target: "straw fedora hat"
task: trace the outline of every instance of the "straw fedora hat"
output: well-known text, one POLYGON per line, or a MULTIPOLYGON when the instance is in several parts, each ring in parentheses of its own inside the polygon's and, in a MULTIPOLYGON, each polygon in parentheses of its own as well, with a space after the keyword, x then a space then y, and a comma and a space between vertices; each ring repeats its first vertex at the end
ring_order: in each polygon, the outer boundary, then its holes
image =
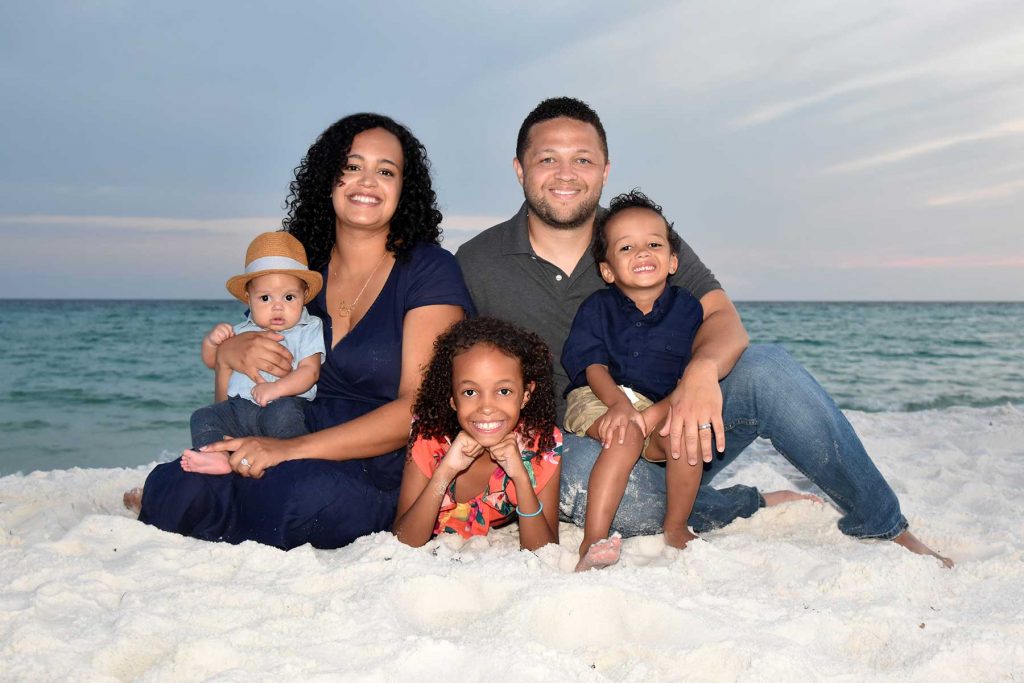
POLYGON ((236 298, 247 304, 246 287, 251 280, 262 275, 281 273, 293 275, 304 281, 307 287, 304 303, 308 303, 318 294, 322 287, 322 278, 319 273, 309 270, 305 251, 301 243, 293 236, 286 231, 262 233, 252 241, 247 250, 245 260, 245 272, 230 278, 226 284, 227 290, 236 298))

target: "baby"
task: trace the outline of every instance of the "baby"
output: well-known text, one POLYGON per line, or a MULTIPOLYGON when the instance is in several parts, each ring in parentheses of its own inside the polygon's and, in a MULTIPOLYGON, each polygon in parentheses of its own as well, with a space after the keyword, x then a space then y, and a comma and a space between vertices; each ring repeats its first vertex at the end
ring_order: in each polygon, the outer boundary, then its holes
POLYGON ((265 372, 260 373, 264 381, 258 383, 242 373, 216 368, 215 403, 198 410, 191 417, 192 449, 182 452, 181 467, 188 471, 209 474, 226 474, 232 470, 224 452, 204 452, 198 449, 227 437, 264 436, 287 439, 307 433, 303 404, 314 398, 321 365, 326 356, 322 324, 319 318, 308 314, 304 306, 315 297, 322 287, 322 275, 308 269, 304 248, 296 238, 285 232, 269 232, 257 236, 247 250, 245 272, 229 279, 226 285, 229 293, 250 306, 247 321, 233 327, 225 322, 215 325, 202 341, 202 358, 213 367, 218 345, 238 333, 269 330, 284 336, 281 342, 293 356, 293 370, 279 379, 265 372))

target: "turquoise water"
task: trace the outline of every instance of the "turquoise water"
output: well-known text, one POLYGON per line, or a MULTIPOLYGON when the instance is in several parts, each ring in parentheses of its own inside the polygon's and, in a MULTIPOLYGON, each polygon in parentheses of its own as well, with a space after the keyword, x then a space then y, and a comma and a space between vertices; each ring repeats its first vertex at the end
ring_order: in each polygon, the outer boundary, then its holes
MULTIPOLYGON (((5 351, 0 359, 0 375, 6 379, 0 393, 0 475, 39 469, 134 466, 170 457, 189 444, 189 413, 212 399, 212 375, 199 361, 200 338, 216 321, 240 321, 243 307, 231 301, 0 301, 0 337, 5 351)), ((738 307, 753 341, 782 344, 811 371, 845 410, 907 412, 955 406, 984 407, 1009 403, 1024 405, 1024 303, 740 303, 738 307)))

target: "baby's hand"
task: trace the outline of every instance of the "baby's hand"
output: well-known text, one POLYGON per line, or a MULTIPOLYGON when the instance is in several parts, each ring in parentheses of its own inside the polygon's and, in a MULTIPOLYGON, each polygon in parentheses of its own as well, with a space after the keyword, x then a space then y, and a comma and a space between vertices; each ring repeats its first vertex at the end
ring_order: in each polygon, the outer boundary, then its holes
POLYGON ((487 449, 492 460, 504 470, 509 477, 514 479, 520 474, 525 474, 525 468, 523 464, 520 448, 514 431, 508 434, 497 444, 487 449))
POLYGON ((595 422, 603 448, 608 448, 614 443, 623 444, 629 423, 636 424, 642 434, 647 434, 647 427, 643 415, 628 401, 624 400, 610 406, 605 413, 595 422))
POLYGON ((270 402, 280 397, 282 393, 277 382, 267 382, 260 384, 256 384, 251 391, 254 401, 262 407, 266 407, 270 402))
POLYGON ((441 462, 457 473, 464 471, 469 468, 476 459, 482 454, 484 450, 482 446, 464 432, 460 431, 441 462))
POLYGON ((218 346, 227 339, 235 335, 232 325, 225 323, 219 323, 212 328, 207 334, 204 339, 205 342, 213 346, 218 346))

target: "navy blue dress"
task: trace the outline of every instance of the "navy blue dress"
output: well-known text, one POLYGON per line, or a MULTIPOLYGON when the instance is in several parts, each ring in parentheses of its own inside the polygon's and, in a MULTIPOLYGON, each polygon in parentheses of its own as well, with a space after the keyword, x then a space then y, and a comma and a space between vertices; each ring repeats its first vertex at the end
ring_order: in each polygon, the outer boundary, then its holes
MULTIPOLYGON (((310 459, 285 462, 266 470, 262 479, 252 479, 235 474, 207 475, 182 471, 179 460, 157 466, 146 479, 140 520, 169 531, 205 540, 238 543, 249 540, 286 549, 309 543, 318 548, 339 548, 366 534, 389 528, 393 520, 404 462, 404 448, 372 458, 337 461, 310 459)), ((332 349, 331 317, 325 311, 326 286, 307 308, 323 320, 327 360, 322 367, 315 400, 308 405, 306 419, 311 432, 327 428, 363 415, 397 398, 401 372, 402 333, 405 313, 414 308, 436 304, 459 305, 470 315, 474 308, 454 256, 439 246, 428 244, 415 247, 406 263, 397 260, 381 292, 359 323, 332 349)), ((326 267, 322 273, 326 284, 328 273, 326 267)))

